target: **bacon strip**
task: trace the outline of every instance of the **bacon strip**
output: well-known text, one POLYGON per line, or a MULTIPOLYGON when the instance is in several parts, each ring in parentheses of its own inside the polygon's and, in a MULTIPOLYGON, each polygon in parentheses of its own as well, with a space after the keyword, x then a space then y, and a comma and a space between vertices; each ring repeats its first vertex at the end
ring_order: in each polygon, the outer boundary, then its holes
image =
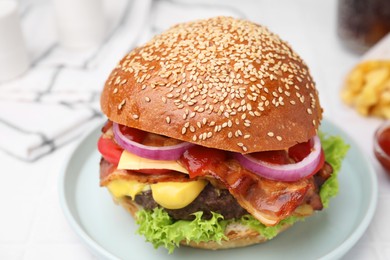
POLYGON ((294 182, 284 182, 274 181, 262 178, 241 167, 236 160, 230 160, 223 164, 215 165, 211 168, 207 169, 207 173, 210 174, 224 183, 232 195, 236 198, 240 205, 265 225, 275 225, 295 211, 297 207, 306 202, 306 195, 309 190, 314 190, 315 186, 312 179, 304 179, 294 182))

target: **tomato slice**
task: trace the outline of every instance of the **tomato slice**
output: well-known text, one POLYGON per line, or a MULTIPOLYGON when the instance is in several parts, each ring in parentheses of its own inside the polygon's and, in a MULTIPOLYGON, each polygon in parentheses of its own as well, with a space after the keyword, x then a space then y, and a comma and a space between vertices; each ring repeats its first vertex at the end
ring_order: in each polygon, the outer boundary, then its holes
POLYGON ((111 120, 107 120, 105 124, 102 128, 101 130, 103 134, 104 133, 105 133, 112 127, 113 123, 111 120))
MULTIPOLYGON (((120 158, 124 149, 117 144, 112 140, 108 138, 103 138, 103 136, 101 136, 98 141, 98 149, 101 154, 105 160, 115 165, 119 165, 120 158)), ((171 172, 171 170, 167 169, 141 169, 139 170, 133 170, 144 174, 165 174, 171 172)))
POLYGON ((121 155, 124 149, 122 148, 112 140, 108 138, 103 138, 103 136, 101 136, 98 141, 98 149, 99 151, 106 160, 113 164, 118 165, 121 155))

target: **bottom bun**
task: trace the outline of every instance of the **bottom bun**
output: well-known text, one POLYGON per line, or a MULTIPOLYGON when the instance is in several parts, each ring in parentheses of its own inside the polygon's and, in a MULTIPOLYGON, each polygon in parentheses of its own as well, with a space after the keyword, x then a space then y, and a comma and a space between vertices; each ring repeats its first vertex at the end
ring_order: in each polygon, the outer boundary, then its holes
MULTIPOLYGON (((183 240, 180 244, 185 246, 189 246, 195 248, 214 250, 233 248, 244 247, 249 246, 255 244, 266 242, 268 239, 263 236, 256 231, 246 226, 236 222, 228 224, 225 230, 225 234, 228 240, 223 240, 219 243, 214 241, 205 242, 201 242, 197 243, 193 241, 188 242, 183 240)), ((136 219, 136 213, 143 208, 133 201, 124 199, 118 200, 114 197, 114 201, 119 204, 123 207, 136 219)), ((277 232, 279 233, 285 230, 291 226, 290 224, 286 224, 277 232)))

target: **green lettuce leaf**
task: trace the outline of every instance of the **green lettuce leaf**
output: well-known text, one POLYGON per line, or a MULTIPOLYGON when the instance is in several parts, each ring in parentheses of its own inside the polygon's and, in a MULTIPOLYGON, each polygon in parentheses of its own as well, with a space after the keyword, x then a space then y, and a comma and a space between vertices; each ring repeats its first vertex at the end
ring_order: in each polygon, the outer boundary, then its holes
POLYGON ((342 162, 347 153, 349 149, 349 145, 346 144, 341 137, 335 136, 329 136, 325 134, 320 132, 320 136, 322 147, 324 151, 325 155, 325 159, 328 163, 332 165, 333 169, 333 173, 329 179, 322 185, 320 192, 320 196, 323 204, 326 209, 329 205, 329 202, 331 198, 337 195, 338 191, 338 183, 337 176, 341 168, 342 162))
POLYGON ((212 218, 209 220, 205 220, 201 218, 203 213, 199 212, 194 213, 195 219, 192 221, 186 221, 182 220, 178 221, 173 221, 165 210, 161 208, 156 208, 152 211, 142 210, 137 213, 137 223, 139 226, 138 233, 144 235, 147 241, 152 243, 156 249, 157 247, 163 246, 169 250, 169 253, 172 253, 182 240, 198 242, 215 241, 220 243, 222 239, 226 239, 224 231, 228 222, 229 221, 223 220, 223 216, 217 213, 212 213, 212 218))
MULTIPOLYGON (((183 220, 177 221, 172 220, 166 211, 160 207, 153 210, 142 210, 137 213, 137 223, 139 226, 138 233, 142 235, 157 248, 163 246, 169 250, 169 254, 173 252, 175 248, 179 246, 180 242, 184 240, 188 241, 201 242, 213 241, 220 242, 227 237, 223 233, 226 227, 232 220, 223 220, 223 216, 217 213, 213 213, 213 217, 209 220, 202 219, 202 212, 194 213, 195 218, 192 222, 183 220)), ((337 175, 341 168, 341 163, 349 148, 340 137, 334 136, 330 136, 320 133, 321 142, 325 155, 326 161, 332 165, 334 171, 331 177, 321 186, 320 197, 325 207, 328 207, 330 198, 335 196, 338 192, 338 186, 337 175)), ((297 221, 305 219, 292 216, 282 220, 277 226, 268 227, 263 224, 250 215, 246 215, 239 219, 235 220, 255 230, 268 239, 272 238, 278 234, 280 229, 285 225, 293 224, 297 221)))

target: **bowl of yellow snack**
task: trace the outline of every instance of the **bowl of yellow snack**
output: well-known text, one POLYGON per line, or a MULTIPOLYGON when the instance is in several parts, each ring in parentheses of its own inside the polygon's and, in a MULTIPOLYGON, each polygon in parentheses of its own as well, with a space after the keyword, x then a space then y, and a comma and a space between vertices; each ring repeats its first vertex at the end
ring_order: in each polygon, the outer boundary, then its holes
POLYGON ((344 102, 355 109, 360 114, 364 116, 373 116, 390 119, 390 34, 389 34, 363 56, 361 60, 351 71, 347 76, 345 82, 344 87, 341 92, 341 97, 344 102))

